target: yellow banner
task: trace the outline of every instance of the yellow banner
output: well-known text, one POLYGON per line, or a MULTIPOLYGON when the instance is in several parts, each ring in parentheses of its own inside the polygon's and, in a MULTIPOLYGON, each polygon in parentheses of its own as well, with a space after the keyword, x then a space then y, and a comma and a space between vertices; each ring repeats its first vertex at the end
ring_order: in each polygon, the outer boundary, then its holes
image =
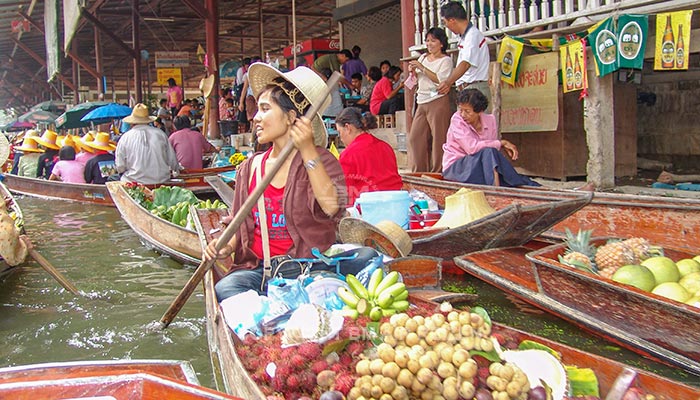
POLYGON ((690 47, 690 25, 693 10, 687 10, 670 13, 664 13, 656 15, 656 32, 655 49, 654 70, 688 70, 688 50, 690 47))
POLYGON ((157 81, 160 86, 167 86, 167 82, 169 78, 174 78, 178 86, 182 86, 182 73, 181 68, 157 68, 157 81))
POLYGON ((517 77, 519 65, 523 49, 523 43, 519 41, 515 40, 510 37, 505 37, 502 42, 497 60, 501 65, 501 80, 511 85, 515 85, 517 77))
POLYGON ((561 65, 563 89, 564 93, 580 90, 587 88, 587 76, 586 69, 583 63, 584 58, 583 47, 580 39, 560 47, 560 61, 561 65))

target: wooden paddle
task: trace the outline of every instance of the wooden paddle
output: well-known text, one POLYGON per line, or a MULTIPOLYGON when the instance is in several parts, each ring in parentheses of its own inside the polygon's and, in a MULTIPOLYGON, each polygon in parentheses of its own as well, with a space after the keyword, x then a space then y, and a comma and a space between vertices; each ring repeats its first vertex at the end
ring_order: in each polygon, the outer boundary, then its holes
POLYGON ((33 244, 27 243, 29 249, 28 251, 30 256, 47 272, 59 283, 68 291, 75 295, 79 295, 78 289, 57 270, 52 264, 33 248, 33 244))
MULTIPOLYGON (((248 197, 236 214, 231 222, 222 233, 215 246, 217 253, 226 245, 249 215, 258 200, 286 160, 294 149, 294 144, 291 139, 282 150, 277 161, 265 175, 260 183, 248 197)), ((203 278, 206 272, 212 267, 214 260, 206 261, 203 260, 160 320, 161 328, 164 329, 169 325, 191 295, 195 288, 203 278)), ((310 119, 319 111, 320 105, 330 93, 332 88, 337 85, 341 75, 335 71, 327 82, 327 86, 322 94, 307 112, 305 116, 310 119)))

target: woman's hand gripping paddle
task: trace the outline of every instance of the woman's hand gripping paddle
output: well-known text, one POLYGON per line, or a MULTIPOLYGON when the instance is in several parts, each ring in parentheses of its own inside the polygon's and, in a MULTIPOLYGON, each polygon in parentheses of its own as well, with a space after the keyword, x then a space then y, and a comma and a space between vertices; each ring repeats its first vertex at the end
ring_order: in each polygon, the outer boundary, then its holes
MULTIPOLYGON (((267 171, 261 182, 248 197, 242 206, 236 213, 232 221, 226 228, 215 245, 217 253, 226 245, 249 215, 258 199, 263 193, 286 160, 294 149, 294 143, 290 140, 280 153, 278 160, 273 166, 270 171, 267 171)), ((161 318, 160 323, 163 329, 169 325, 187 301, 196 287, 203 278, 206 272, 212 267, 214 260, 202 261, 181 291, 161 318)), ((319 110, 319 107, 330 93, 331 89, 338 84, 341 75, 336 72, 327 80, 327 86, 321 95, 307 112, 305 116, 311 120, 319 110)))

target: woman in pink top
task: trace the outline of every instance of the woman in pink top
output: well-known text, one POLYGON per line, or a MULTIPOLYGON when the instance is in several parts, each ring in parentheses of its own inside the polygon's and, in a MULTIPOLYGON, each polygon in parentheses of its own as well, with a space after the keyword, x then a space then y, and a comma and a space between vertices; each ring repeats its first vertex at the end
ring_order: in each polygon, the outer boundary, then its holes
POLYGON ((51 174, 48 180, 58 180, 69 183, 85 183, 84 174, 84 165, 78 161, 75 160, 75 149, 71 146, 63 146, 59 152, 59 160, 54 166, 51 174))
POLYGON ((518 151, 515 145, 507 140, 499 139, 498 129, 495 117, 491 114, 484 113, 488 106, 488 100, 482 92, 476 89, 465 89, 457 94, 458 111, 453 114, 447 134, 447 141, 443 146, 443 175, 445 179, 466 183, 513 187, 526 185, 533 186, 541 186, 537 182, 517 173, 509 161, 499 150, 503 149, 513 161, 518 159, 518 151))

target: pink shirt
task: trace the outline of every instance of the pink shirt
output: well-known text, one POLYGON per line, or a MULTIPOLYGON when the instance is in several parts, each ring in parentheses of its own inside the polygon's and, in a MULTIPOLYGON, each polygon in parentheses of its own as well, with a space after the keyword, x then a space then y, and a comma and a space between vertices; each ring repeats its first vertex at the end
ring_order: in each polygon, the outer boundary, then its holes
POLYGON ((175 151, 179 163, 186 169, 202 169, 203 165, 202 160, 203 152, 208 151, 213 152, 217 149, 209 143, 201 133, 187 128, 174 132, 168 139, 175 151))
POLYGON ((182 89, 178 86, 173 86, 167 90, 166 94, 168 101, 168 106, 172 108, 173 107, 178 107, 182 104, 183 98, 183 94, 182 89))
POLYGON ((373 115, 378 115, 381 105, 383 101, 387 100, 388 95, 392 92, 393 88, 392 83, 387 77, 382 77, 375 85, 370 98, 370 110, 373 115))
POLYGON ((500 149, 502 144, 498 138, 498 131, 495 117, 491 114, 481 113, 481 117, 482 131, 480 136, 474 128, 465 121, 457 110, 452 116, 447 134, 447 139, 443 147, 444 155, 443 153, 442 169, 444 171, 457 160, 467 155, 472 155, 485 148, 489 147, 500 149))
POLYGON ((75 160, 79 162, 84 165, 88 162, 87 161, 96 155, 95 153, 91 153, 82 151, 76 155, 75 160))
POLYGON ((53 166, 52 174, 60 177, 63 182, 72 183, 85 183, 84 174, 84 164, 76 160, 60 160, 53 166))

